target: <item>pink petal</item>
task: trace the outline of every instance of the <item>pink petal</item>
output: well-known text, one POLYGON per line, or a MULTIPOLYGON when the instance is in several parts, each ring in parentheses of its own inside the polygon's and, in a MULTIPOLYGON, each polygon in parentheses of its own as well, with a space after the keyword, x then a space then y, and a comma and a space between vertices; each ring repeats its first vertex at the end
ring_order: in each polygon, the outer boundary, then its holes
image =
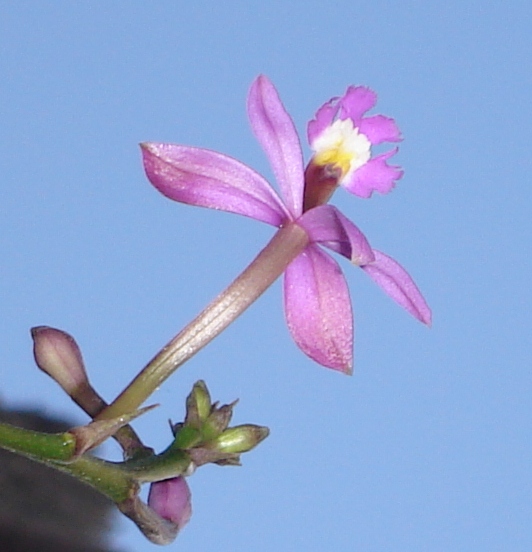
POLYGON ((249 167, 234 159, 219 153, 204 149, 170 144, 146 143, 141 145, 144 167, 150 182, 163 194, 171 199, 187 204, 222 210, 244 215, 273 225, 279 226, 291 217, 275 192, 264 178, 249 167))
POLYGON ((252 85, 248 97, 248 114, 253 131, 269 160, 276 178, 279 183, 283 197, 287 206, 295 219, 302 213, 302 207, 304 180, 303 159, 299 139, 293 122, 284 107, 273 84, 264 76, 259 76, 252 85))
POLYGON ((323 132, 323 130, 332 124, 338 111, 338 98, 336 97, 330 100, 319 108, 316 113, 315 118, 308 123, 307 128, 307 133, 308 141, 311 146, 316 138, 323 132))
POLYGON ((360 120, 364 114, 376 104, 377 100, 377 94, 368 88, 363 86, 350 86, 342 98, 340 98, 340 104, 341 106, 339 115, 342 120, 349 118, 353 120, 354 123, 358 128, 360 120))
POLYGON ((402 177, 403 171, 398 167, 388 165, 386 161, 397 152, 397 147, 395 149, 370 159, 366 164, 362 166, 354 172, 349 180, 341 183, 348 191, 362 198, 368 198, 372 195, 373 191, 377 191, 383 194, 388 193, 394 186, 396 181, 402 177))
POLYGON ((148 498, 148 505, 161 517, 176 524, 181 529, 189 520, 192 514, 190 489, 184 477, 176 477, 166 480, 155 482, 151 484, 148 498))
POLYGON ((374 249, 375 261, 367 265, 361 267, 389 296, 416 318, 427 325, 431 325, 431 311, 417 286, 409 275, 400 264, 388 256, 374 249))
POLYGON ((306 230, 312 242, 317 242, 346 257, 356 265, 368 264, 374 260, 374 255, 372 249, 363 233, 333 205, 322 205, 305 212, 296 222, 306 230))
POLYGON ((330 256, 323 252, 316 246, 310 245, 286 268, 284 282, 285 312, 289 329, 294 340, 304 353, 323 366, 348 374, 352 373, 353 339, 353 320, 349 293, 345 279, 337 263, 330 256))
POLYGON ((385 142, 397 142, 401 140, 401 133, 395 122, 392 118, 386 117, 382 115, 376 115, 369 117, 363 118, 358 125, 359 131, 366 136, 373 145, 376 145, 385 142))

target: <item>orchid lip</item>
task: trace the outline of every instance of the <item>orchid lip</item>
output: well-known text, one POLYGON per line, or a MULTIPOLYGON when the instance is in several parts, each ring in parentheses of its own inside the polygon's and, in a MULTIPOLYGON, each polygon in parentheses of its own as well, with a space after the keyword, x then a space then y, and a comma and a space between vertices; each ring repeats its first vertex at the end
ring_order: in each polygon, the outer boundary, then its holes
POLYGON ((308 125, 308 136, 311 147, 316 153, 312 162, 324 165, 329 163, 341 168, 342 174, 338 181, 348 192, 363 198, 370 198, 373 192, 386 193, 390 192, 402 175, 402 171, 396 167, 387 164, 388 159, 396 153, 396 148, 375 157, 370 156, 372 146, 388 142, 397 142, 402 139, 400 131, 393 119, 380 115, 366 115, 366 112, 375 106, 377 97, 373 91, 363 86, 350 86, 343 96, 333 98, 320 107, 308 125))

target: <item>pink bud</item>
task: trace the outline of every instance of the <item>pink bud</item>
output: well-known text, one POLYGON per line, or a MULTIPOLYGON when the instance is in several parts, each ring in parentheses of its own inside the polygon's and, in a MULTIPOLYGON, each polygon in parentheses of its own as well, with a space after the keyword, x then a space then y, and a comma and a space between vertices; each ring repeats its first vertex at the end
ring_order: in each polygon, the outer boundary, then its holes
POLYGON ((159 516, 176 524, 181 529, 189 520, 192 514, 191 501, 191 493, 184 477, 176 477, 166 480, 155 482, 151 484, 148 498, 148 504, 159 516))
POLYGON ((34 355, 37 366, 56 381, 71 397, 81 385, 86 385, 88 381, 80 350, 73 337, 60 330, 45 326, 40 326, 31 329, 31 333, 34 343, 34 355))

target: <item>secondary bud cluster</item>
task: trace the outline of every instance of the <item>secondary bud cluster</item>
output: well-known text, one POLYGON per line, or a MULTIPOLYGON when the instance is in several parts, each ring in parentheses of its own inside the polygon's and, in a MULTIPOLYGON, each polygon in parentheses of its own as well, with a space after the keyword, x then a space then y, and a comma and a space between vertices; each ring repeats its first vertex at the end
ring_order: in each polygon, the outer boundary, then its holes
POLYGON ((194 386, 186 401, 187 410, 184 423, 173 425, 174 438, 173 449, 186 450, 195 466, 200 466, 207 463, 215 463, 219 465, 240 465, 240 454, 247 452, 252 449, 268 436, 269 432, 268 428, 251 424, 229 427, 234 407, 238 401, 232 403, 219 406, 217 402, 212 403, 208 389, 203 381, 198 381, 194 386))
POLYGON ((186 457, 190 462, 188 469, 179 473, 181 475, 152 482, 148 500, 149 506, 162 518, 175 524, 178 531, 188 522, 191 515, 191 503, 190 492, 184 476, 189 475, 196 467, 209 463, 221 465, 240 465, 240 454, 248 452, 269 435, 268 428, 250 424, 229 427, 234 407, 238 401, 219 406, 217 402, 213 403, 206 385, 201 379, 194 386, 186 401, 186 414, 184 422, 171 425, 175 441, 159 456, 167 460, 174 458, 181 462, 186 457))

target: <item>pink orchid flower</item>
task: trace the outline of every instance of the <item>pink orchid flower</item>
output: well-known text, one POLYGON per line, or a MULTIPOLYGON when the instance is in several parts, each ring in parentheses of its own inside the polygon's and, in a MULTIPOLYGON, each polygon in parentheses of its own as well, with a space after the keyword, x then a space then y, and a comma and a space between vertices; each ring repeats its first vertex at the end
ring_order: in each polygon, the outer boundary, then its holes
POLYGON ((155 143, 142 144, 144 166, 149 180, 164 195, 178 202, 241 214, 283 229, 294 224, 306 231, 308 242, 286 267, 284 278, 284 296, 286 320, 293 339, 303 352, 323 366, 351 374, 353 357, 353 318, 348 288, 339 265, 322 247, 340 254, 362 269, 393 299, 421 322, 431 324, 430 309, 410 276, 396 261, 372 248, 361 231, 335 207, 326 204, 335 188, 340 184, 356 195, 368 198, 373 191, 388 192, 402 175, 402 170, 388 165, 387 161, 396 150, 371 158, 371 146, 387 141, 398 141, 401 137, 393 120, 379 115, 371 117, 362 116, 375 104, 375 93, 363 87, 350 87, 343 97, 330 100, 320 108, 308 127, 309 140, 314 154, 305 172, 301 147, 294 123, 285 109, 273 84, 264 76, 259 76, 252 84, 248 98, 248 114, 253 131, 268 157, 281 191, 281 199, 266 180, 251 168, 232 158, 213 151, 189 146, 155 143))

